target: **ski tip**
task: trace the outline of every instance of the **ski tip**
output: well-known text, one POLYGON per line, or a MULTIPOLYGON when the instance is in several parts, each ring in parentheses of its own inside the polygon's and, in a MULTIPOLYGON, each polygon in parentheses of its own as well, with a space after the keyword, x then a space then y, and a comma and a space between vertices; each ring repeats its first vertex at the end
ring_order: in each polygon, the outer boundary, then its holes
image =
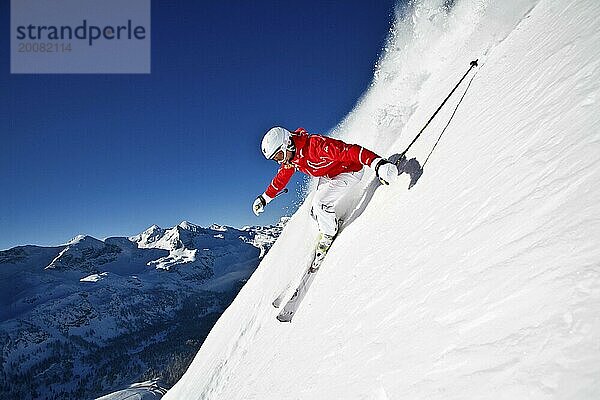
POLYGON ((274 308, 278 308, 280 307, 280 303, 275 301, 273 303, 272 301, 272 305, 274 308))
POLYGON ((277 316, 277 320, 281 322, 289 322, 291 323, 293 315, 294 314, 290 314, 282 315, 281 314, 277 316))

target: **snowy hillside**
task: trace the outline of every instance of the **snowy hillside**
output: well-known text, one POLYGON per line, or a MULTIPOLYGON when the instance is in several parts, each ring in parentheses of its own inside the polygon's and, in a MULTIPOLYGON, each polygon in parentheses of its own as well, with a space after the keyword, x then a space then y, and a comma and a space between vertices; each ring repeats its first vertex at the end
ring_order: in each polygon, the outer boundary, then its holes
POLYGON ((156 381, 148 381, 142 383, 132 384, 127 388, 98 398, 95 400, 133 400, 131 399, 140 400, 154 400, 161 399, 166 392, 156 381))
MULTIPOLYGON (((166 394, 165 399, 524 399, 600 399, 600 72, 600 2, 593 0, 558 1, 544 0, 466 0, 446 1, 422 0, 415 7, 399 10, 388 44, 376 70, 373 84, 354 110, 332 134, 347 141, 360 143, 388 156, 402 152, 466 70, 470 61, 479 57, 480 63, 468 92, 414 187, 407 191, 408 179, 389 187, 377 186, 370 171, 347 204, 349 223, 333 245, 292 324, 279 323, 271 303, 282 288, 302 274, 317 234, 306 204, 300 208, 234 302, 219 319, 183 378, 166 394)), ((467 86, 466 80, 407 155, 424 163, 467 86)))
MULTIPOLYGON (((170 386, 180 377, 217 318, 228 305, 272 245, 283 228, 285 221, 271 227, 249 227, 238 229, 216 225, 205 228, 184 221, 173 228, 165 229, 154 226, 133 238, 113 237, 101 240, 81 234, 62 246, 52 247, 23 246, 0 252, 0 361, 2 368, 0 378, 0 398, 50 399, 55 398, 92 398, 143 379, 160 378, 161 384, 170 386)), ((141 384, 115 396, 142 390, 159 398, 162 393, 151 385, 141 384)))

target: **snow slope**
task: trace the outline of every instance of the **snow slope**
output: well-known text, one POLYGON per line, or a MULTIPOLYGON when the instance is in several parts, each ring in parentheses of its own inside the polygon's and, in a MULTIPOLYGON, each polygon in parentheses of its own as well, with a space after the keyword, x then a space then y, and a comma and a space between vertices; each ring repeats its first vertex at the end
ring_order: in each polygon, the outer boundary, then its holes
POLYGON ((156 400, 161 399, 166 392, 166 390, 160 386, 160 382, 156 381, 148 381, 140 383, 132 384, 127 388, 95 399, 98 400, 156 400))
MULTIPOLYGON (((593 0, 558 1, 544 0, 458 0, 454 2, 426 0, 399 11, 372 85, 354 110, 332 134, 370 147, 388 156, 402 151, 476 57, 481 65, 462 104, 424 168, 423 176, 409 192, 407 178, 395 186, 377 187, 370 172, 346 204, 352 208, 349 223, 333 246, 292 324, 278 323, 271 301, 288 282, 301 274, 317 233, 305 203, 288 223, 281 236, 231 306, 218 321, 185 375, 167 394, 164 399, 522 399, 600 399, 600 75, 600 2, 593 0)), ((466 81, 409 153, 423 163, 466 87, 466 81)))

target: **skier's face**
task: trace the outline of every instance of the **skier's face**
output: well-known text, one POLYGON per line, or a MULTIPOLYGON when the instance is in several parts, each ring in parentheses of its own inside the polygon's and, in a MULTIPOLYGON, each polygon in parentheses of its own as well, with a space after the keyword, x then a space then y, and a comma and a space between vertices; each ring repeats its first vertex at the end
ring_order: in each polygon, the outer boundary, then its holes
POLYGON ((280 163, 281 163, 284 157, 283 152, 284 151, 280 149, 273 155, 272 159, 277 162, 280 163))
POLYGON ((286 161, 286 153, 284 153, 284 151, 280 149, 280 150, 276 152, 272 159, 278 163, 281 164, 285 161, 286 161))

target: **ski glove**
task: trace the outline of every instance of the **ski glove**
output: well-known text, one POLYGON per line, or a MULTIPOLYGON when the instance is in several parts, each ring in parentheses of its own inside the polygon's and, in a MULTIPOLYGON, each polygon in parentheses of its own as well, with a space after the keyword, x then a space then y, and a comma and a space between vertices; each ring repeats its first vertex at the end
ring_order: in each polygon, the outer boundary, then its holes
POLYGON ((255 215, 257 216, 264 211, 264 208, 272 199, 264 193, 260 195, 255 199, 255 200, 252 208, 255 215))
POLYGON ((392 163, 386 159, 378 158, 371 163, 371 167, 375 170, 376 175, 382 184, 387 185, 394 182, 397 178, 399 174, 398 168, 392 163))

